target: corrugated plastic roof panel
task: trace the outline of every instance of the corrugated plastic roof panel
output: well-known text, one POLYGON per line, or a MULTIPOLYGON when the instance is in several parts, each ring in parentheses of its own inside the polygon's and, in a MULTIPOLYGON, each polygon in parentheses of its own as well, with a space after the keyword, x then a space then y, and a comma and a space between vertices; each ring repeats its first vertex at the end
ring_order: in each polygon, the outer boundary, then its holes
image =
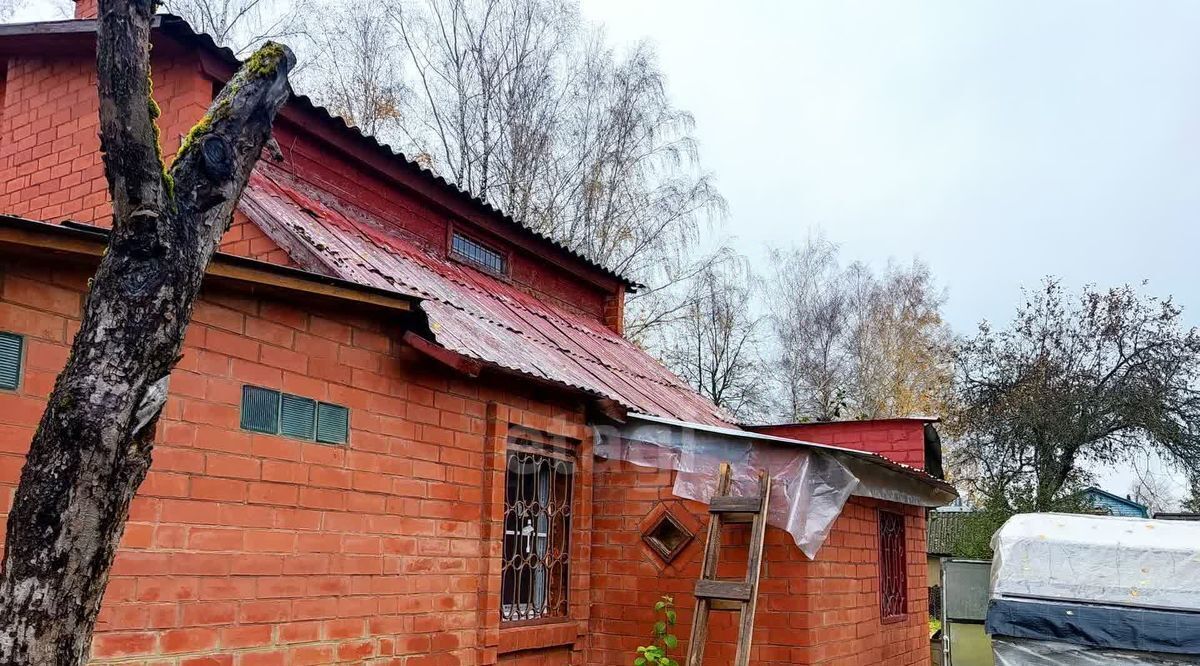
POLYGON ((305 269, 419 298, 436 342, 454 352, 541 380, 572 387, 613 400, 636 412, 712 425, 728 425, 731 419, 645 352, 599 322, 552 306, 509 284, 425 250, 389 228, 386 223, 300 183, 276 169, 262 165, 253 173, 239 208, 289 253, 305 269))

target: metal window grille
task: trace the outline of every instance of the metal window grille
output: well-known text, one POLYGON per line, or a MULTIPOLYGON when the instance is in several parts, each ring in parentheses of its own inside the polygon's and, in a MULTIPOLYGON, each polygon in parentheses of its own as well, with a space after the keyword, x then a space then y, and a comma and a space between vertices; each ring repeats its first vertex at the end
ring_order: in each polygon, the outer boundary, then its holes
POLYGON ((493 272, 502 274, 506 273, 506 261, 504 255, 498 251, 459 234, 454 233, 452 237, 452 252, 455 256, 493 272))
POLYGON ((507 456, 501 600, 501 617, 504 622, 519 622, 566 616, 568 612, 569 563, 574 461, 566 453, 541 448, 521 440, 510 442, 507 456))
POLYGON ((907 588, 906 545, 904 516, 882 510, 879 515, 880 557, 880 596, 881 618, 885 620, 902 618, 907 613, 907 588))

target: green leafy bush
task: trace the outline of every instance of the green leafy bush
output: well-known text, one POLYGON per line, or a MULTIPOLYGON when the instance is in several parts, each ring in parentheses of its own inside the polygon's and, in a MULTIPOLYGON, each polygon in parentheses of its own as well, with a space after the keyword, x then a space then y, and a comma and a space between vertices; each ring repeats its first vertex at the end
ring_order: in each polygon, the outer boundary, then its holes
POLYGON ((668 655, 668 651, 677 648, 679 640, 672 632, 677 620, 677 614, 674 608, 673 596, 663 595, 653 608, 656 619, 652 631, 653 641, 650 646, 637 647, 638 656, 634 659, 634 666, 678 666, 678 662, 668 655))

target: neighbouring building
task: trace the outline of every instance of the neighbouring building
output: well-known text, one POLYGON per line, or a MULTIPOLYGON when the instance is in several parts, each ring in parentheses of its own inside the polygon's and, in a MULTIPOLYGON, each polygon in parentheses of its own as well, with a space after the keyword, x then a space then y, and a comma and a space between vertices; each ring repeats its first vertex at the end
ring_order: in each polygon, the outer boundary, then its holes
POLYGON ((1148 507, 1127 497, 1122 497, 1091 485, 1082 492, 1085 501, 1096 509, 1097 513, 1107 515, 1142 518, 1150 518, 1150 512, 1148 507))
MULTIPOLYGON (((260 161, 207 276, 157 434, 153 467, 135 499, 92 646, 95 663, 186 666, 350 663, 424 665, 629 663, 654 621, 650 606, 663 594, 674 594, 680 613, 679 635, 686 638, 707 513, 700 487, 712 459, 736 455, 780 470, 790 530, 770 530, 754 640, 754 664, 928 664, 925 510, 954 499, 951 487, 921 470, 930 462, 926 420, 792 425, 745 430, 622 336, 625 295, 639 286, 563 247, 348 126, 302 96, 282 109, 273 132, 282 156, 260 161), (828 478, 835 492, 814 492, 828 478)), ((99 152, 92 2, 80 2, 76 20, 0 27, 0 511, 8 512, 27 446, 78 325, 88 281, 103 251, 110 210, 99 152)), ((232 54, 170 15, 155 18, 153 67, 164 154, 170 155, 238 65, 232 54)), ((727 663, 733 630, 729 617, 715 618, 709 664, 727 663)), ((737 555, 746 535, 730 531, 723 575, 740 575, 737 555)))

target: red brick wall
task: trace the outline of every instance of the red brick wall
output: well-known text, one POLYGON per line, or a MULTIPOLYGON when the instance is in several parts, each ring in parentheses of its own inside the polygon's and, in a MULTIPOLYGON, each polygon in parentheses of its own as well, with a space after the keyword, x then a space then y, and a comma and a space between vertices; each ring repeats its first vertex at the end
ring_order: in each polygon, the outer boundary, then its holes
MULTIPOLYGON (((498 551, 490 470, 500 426, 512 424, 588 442, 581 406, 503 384, 458 380, 396 343, 400 330, 384 319, 254 298, 212 288, 199 301, 159 428, 151 471, 135 499, 103 607, 94 646, 96 663, 199 665, 371 663, 438 664, 494 663, 501 651, 506 663, 536 664, 553 647, 555 664, 582 663, 580 634, 587 621, 588 540, 580 538, 573 559, 573 618, 564 624, 520 630, 499 629, 492 596, 498 551), (338 403, 351 408, 350 445, 339 447, 246 432, 239 428, 240 391, 247 382, 338 403)), ((0 330, 21 333, 27 342, 24 379, 17 392, 0 391, 0 515, 7 515, 27 445, 77 327, 87 270, 5 257, 0 262, 0 330)), ((576 523, 586 534, 589 482, 581 477, 577 491, 576 523)))
MULTIPOLYGON (((807 560, 787 534, 773 527, 768 532, 751 660, 755 665, 811 664, 857 666, 884 664, 891 666, 929 664, 924 510, 852 497, 814 561, 807 560), (885 624, 880 621, 878 586, 878 512, 881 507, 906 515, 908 590, 908 618, 901 622, 885 624)), ((680 610, 678 632, 682 641, 690 631, 693 587, 699 572, 707 522, 706 506, 676 499, 671 493, 674 473, 638 467, 622 461, 600 461, 595 470, 592 594, 594 602, 588 663, 598 666, 630 662, 637 646, 645 644, 655 618, 650 606, 663 594, 672 594, 680 610), (672 564, 665 564, 640 538, 658 513, 668 510, 697 536, 672 564)), ((727 664, 732 661, 735 613, 714 613, 710 625, 710 642, 705 664, 727 664)), ((726 528, 720 577, 744 577, 748 526, 726 528)))
MULTIPOLYGON (((94 59, 83 55, 10 58, 0 126, 0 212, 49 221, 70 219, 108 226, 111 212, 99 149, 98 126, 98 104, 94 59)), ((180 139, 203 113, 211 97, 194 60, 175 57, 155 57, 152 61, 155 97, 164 112, 159 121, 164 152, 169 156, 177 149, 180 139)))
POLYGON ((897 462, 919 469, 925 469, 924 427, 926 422, 918 419, 884 419, 865 421, 851 421, 755 426, 752 430, 765 434, 877 453, 897 462))

